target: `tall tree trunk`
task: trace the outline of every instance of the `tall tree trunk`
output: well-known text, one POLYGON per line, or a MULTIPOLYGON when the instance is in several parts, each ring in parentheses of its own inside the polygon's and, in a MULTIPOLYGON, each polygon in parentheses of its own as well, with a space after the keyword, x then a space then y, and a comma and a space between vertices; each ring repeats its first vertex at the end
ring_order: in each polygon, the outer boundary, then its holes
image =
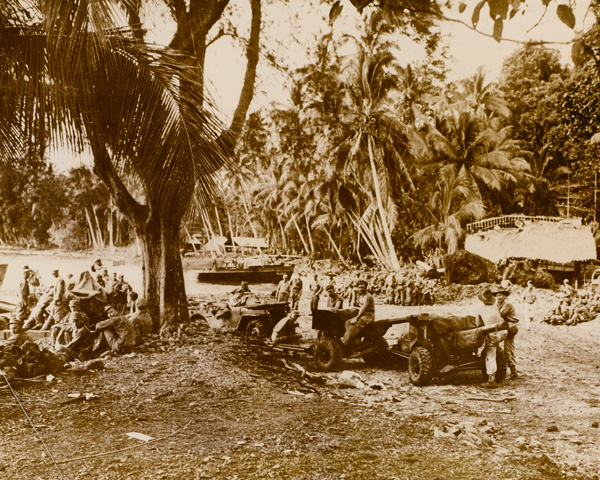
POLYGON ((254 238, 258 238, 258 235, 254 226, 251 219, 251 213, 250 211, 248 199, 247 199, 245 194, 242 194, 242 202, 246 213, 247 219, 247 221, 250 227, 253 234, 254 238))
POLYGON ((342 255, 340 250, 336 244, 335 243, 330 233, 330 232, 325 229, 323 229, 323 230, 327 236, 333 248, 337 254, 340 260, 346 268, 348 266, 347 262, 345 260, 342 255))
POLYGON ((98 242, 96 238, 95 231, 95 229, 90 215, 87 208, 84 208, 84 210, 88 226, 91 241, 93 248, 98 248, 98 242))
POLYGON ((286 251, 287 253, 288 247, 287 240, 283 226, 280 220, 278 220, 278 223, 280 228, 282 239, 283 247, 285 252, 286 251))
POLYGON ((400 271, 400 266, 393 243, 385 210, 383 204, 379 182, 379 179, 375 162, 373 147, 373 140, 371 136, 367 136, 367 140, 369 157, 372 173, 377 205, 382 223, 385 238, 390 258, 392 270, 396 271, 400 271))
POLYGON ((220 236, 222 237, 224 236, 223 233, 221 221, 216 204, 214 207, 216 219, 218 224, 220 236))
POLYGON ((294 219, 293 218, 293 223, 296 229, 304 248, 307 254, 310 254, 310 252, 309 248, 307 244, 296 220, 294 219))
POLYGON ((143 271, 143 277, 144 291, 149 304, 156 305, 161 313, 158 317, 154 317, 156 326, 162 330, 169 326, 173 326, 182 320, 188 318, 187 301, 185 290, 182 263, 178 248, 180 223, 171 222, 167 215, 162 216, 154 209, 148 220, 134 222, 134 228, 141 243, 144 266, 143 271))
POLYGON ((305 222, 307 229, 308 237, 311 250, 310 254, 313 255, 315 251, 314 246, 313 240, 311 232, 310 225, 308 220, 308 216, 305 214, 304 213, 305 222))

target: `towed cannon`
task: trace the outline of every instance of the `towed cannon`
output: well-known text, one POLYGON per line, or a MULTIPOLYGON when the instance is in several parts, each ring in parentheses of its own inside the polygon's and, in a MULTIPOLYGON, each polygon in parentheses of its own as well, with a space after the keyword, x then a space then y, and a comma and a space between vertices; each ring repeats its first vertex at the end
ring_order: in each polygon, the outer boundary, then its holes
MULTIPOLYGON (((410 381, 415 385, 425 385, 431 382, 433 377, 461 371, 477 370, 482 373, 484 380, 488 378, 483 354, 479 353, 488 333, 506 331, 508 327, 506 322, 490 326, 484 326, 481 321, 472 316, 456 317, 444 317, 422 314, 406 317, 409 324, 408 334, 396 345, 390 349, 390 353, 408 360, 408 370, 410 381)), ((496 354, 497 371, 496 376, 496 382, 500 382, 505 379, 507 367, 503 349, 497 345, 496 354)))

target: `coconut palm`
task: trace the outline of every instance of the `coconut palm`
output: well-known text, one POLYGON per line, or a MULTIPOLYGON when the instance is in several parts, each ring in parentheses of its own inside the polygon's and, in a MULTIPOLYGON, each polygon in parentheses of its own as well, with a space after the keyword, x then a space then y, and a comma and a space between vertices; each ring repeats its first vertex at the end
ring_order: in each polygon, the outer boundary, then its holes
POLYGON ((438 188, 429 203, 428 210, 433 220, 433 224, 413 234, 413 240, 416 245, 423 248, 434 247, 453 253, 457 251, 464 236, 464 225, 468 222, 480 220, 484 215, 484 206, 476 184, 464 165, 460 167, 453 165, 446 165, 440 170, 437 184, 438 188))
POLYGON ((355 54, 347 57, 343 72, 345 76, 344 88, 345 96, 345 107, 341 119, 347 129, 347 133, 341 142, 335 157, 339 161, 338 169, 348 175, 354 175, 359 183, 372 192, 380 222, 383 243, 390 261, 388 268, 398 271, 399 265, 391 235, 394 225, 388 213, 393 203, 393 190, 415 190, 411 174, 412 156, 406 128, 399 120, 392 103, 390 94, 396 90, 396 81, 393 75, 395 59, 390 49, 390 45, 380 41, 378 23, 380 19, 376 14, 367 19, 365 34, 360 38, 353 38, 357 50, 355 54))
POLYGON ((130 220, 141 242, 144 260, 144 289, 153 313, 165 323, 172 323, 187 318, 186 300, 178 244, 179 227, 195 191, 205 205, 210 202, 212 174, 225 163, 228 153, 221 136, 223 129, 198 85, 197 72, 181 63, 179 55, 166 49, 143 44, 126 28, 113 28, 120 19, 120 10, 110 0, 82 1, 45 0, 41 1, 7 0, 0 9, 0 83, 3 94, 0 101, 0 155, 3 160, 10 161, 10 153, 24 144, 45 142, 49 138, 52 146, 60 144, 77 151, 86 146, 92 151, 95 172, 109 188, 119 208, 130 220), (137 195, 127 185, 134 185, 143 194, 137 195))
POLYGON ((538 152, 521 152, 522 156, 529 161, 531 168, 531 174, 525 176, 520 180, 519 184, 526 196, 525 203, 525 207, 529 214, 534 215, 557 215, 558 211, 559 195, 564 192, 565 186, 559 181, 566 178, 570 171, 568 167, 564 166, 553 167, 554 159, 551 154, 550 147, 546 145, 538 152))
POLYGON ((466 79, 461 82, 464 93, 464 101, 471 108, 489 124, 492 118, 500 116, 505 117, 509 117, 511 113, 506 100, 502 91, 498 89, 496 85, 492 83, 486 83, 484 71, 480 68, 473 76, 466 79))
POLYGON ((428 134, 428 140, 433 150, 433 161, 428 164, 427 169, 439 169, 446 165, 464 166, 467 173, 471 175, 478 183, 480 190, 484 185, 487 189, 498 191, 509 182, 515 182, 518 174, 528 173, 530 169, 529 164, 523 159, 514 157, 517 147, 516 143, 510 137, 510 128, 505 128, 498 131, 486 125, 485 121, 471 110, 454 108, 437 114, 435 118, 435 125, 428 134))

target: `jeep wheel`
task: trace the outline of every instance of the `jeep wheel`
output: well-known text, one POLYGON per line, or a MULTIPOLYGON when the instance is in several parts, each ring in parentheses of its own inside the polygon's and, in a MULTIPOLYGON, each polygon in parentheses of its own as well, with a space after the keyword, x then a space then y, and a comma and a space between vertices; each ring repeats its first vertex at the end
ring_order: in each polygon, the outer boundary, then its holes
MULTIPOLYGON (((496 350, 496 361, 497 369, 495 377, 497 383, 502 382, 506 378, 507 370, 507 366, 506 359, 503 348, 497 345, 496 350)), ((487 371, 485 363, 485 350, 481 355, 481 364, 482 362, 481 372, 485 381, 489 380, 488 379, 487 371)))
POLYGON ((342 358, 342 346, 339 340, 331 337, 324 337, 317 341, 314 351, 314 359, 318 369, 328 371, 335 370, 341 364, 342 358))
POLYGON ((254 320, 249 322, 246 328, 246 335, 254 339, 261 339, 265 338, 268 334, 268 329, 266 324, 261 320, 254 320))
POLYGON ((424 347, 417 346, 411 351, 408 362, 408 372, 410 381, 415 385, 425 385, 431 381, 434 372, 433 359, 431 353, 424 347))
POLYGON ((382 365, 386 364, 389 357, 388 352, 389 348, 386 340, 382 337, 378 337, 373 340, 373 345, 368 352, 364 353, 362 356, 363 361, 368 365, 373 366, 382 365))

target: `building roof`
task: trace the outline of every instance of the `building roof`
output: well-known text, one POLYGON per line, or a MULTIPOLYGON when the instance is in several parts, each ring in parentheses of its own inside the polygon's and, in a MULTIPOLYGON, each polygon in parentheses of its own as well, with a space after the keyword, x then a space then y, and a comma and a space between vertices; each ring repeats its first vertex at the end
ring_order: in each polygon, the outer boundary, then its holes
POLYGON ((234 245, 241 247, 262 248, 268 248, 267 242, 265 238, 241 237, 233 237, 233 241, 234 245))
POLYGON ((524 258, 548 261, 563 264, 575 261, 583 261, 596 259, 596 246, 590 225, 582 225, 580 219, 549 219, 545 217, 541 217, 538 222, 534 217, 524 217, 511 228, 502 228, 498 225, 491 229, 468 234, 465 243, 466 250, 495 262, 510 258, 524 258))
POLYGON ((265 238, 241 237, 233 237, 231 240, 224 236, 214 236, 205 244, 204 248, 209 251, 219 251, 224 250, 225 247, 231 247, 231 246, 247 248, 267 249, 268 245, 265 238))

